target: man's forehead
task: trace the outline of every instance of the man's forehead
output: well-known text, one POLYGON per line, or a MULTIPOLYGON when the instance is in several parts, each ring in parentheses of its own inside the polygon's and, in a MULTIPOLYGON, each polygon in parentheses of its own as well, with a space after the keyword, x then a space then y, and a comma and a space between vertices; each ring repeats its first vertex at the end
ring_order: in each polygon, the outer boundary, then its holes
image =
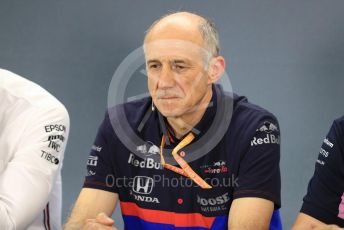
POLYGON ((167 56, 172 57, 179 58, 177 57, 184 58, 195 58, 200 57, 201 59, 203 55, 208 52, 207 50, 195 43, 188 41, 177 39, 163 39, 165 40, 160 40, 152 42, 146 42, 144 45, 144 49, 146 58, 149 59, 167 56))
POLYGON ((178 13, 177 14, 173 14, 165 17, 159 21, 151 27, 146 35, 145 40, 148 41, 152 41, 158 39, 184 39, 196 42, 202 42, 202 37, 199 29, 202 19, 198 16, 190 14, 178 13))

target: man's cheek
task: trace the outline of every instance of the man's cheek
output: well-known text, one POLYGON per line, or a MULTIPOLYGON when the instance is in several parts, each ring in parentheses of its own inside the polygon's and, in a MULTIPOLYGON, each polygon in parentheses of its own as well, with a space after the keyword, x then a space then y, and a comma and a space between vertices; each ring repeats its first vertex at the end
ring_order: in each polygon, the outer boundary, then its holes
POLYGON ((150 96, 154 96, 156 94, 157 84, 153 82, 150 80, 148 82, 148 87, 149 93, 152 95, 150 96))

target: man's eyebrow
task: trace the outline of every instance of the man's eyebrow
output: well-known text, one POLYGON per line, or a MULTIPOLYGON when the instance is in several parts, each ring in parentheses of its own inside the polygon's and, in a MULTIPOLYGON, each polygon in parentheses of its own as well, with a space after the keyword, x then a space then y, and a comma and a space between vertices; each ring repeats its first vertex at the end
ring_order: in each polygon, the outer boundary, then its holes
POLYGON ((172 63, 177 64, 188 64, 189 62, 189 60, 179 59, 175 59, 171 61, 172 63))
POLYGON ((159 60, 155 59, 150 59, 152 60, 148 60, 147 63, 147 64, 161 62, 159 60))
MULTIPOLYGON (((187 64, 191 61, 190 60, 180 59, 174 59, 170 61, 171 63, 176 64, 187 64)), ((161 62, 157 59, 149 59, 151 60, 147 60, 146 64, 147 63, 148 64, 155 63, 159 63, 161 62)))

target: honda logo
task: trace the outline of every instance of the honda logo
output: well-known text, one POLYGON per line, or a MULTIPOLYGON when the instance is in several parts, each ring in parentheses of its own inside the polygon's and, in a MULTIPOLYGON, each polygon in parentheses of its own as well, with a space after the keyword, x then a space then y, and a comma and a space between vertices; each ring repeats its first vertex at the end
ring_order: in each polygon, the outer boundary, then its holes
POLYGON ((133 191, 140 194, 150 194, 152 191, 154 184, 153 178, 148 177, 144 176, 135 176, 133 182, 133 191))

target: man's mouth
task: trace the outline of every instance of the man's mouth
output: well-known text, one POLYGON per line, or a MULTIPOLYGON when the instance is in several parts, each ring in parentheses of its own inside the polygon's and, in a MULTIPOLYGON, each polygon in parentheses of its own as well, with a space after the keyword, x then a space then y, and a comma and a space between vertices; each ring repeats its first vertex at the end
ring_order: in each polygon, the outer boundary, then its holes
POLYGON ((167 100, 175 99, 179 99, 179 97, 175 96, 161 96, 163 97, 159 97, 158 99, 167 100))

